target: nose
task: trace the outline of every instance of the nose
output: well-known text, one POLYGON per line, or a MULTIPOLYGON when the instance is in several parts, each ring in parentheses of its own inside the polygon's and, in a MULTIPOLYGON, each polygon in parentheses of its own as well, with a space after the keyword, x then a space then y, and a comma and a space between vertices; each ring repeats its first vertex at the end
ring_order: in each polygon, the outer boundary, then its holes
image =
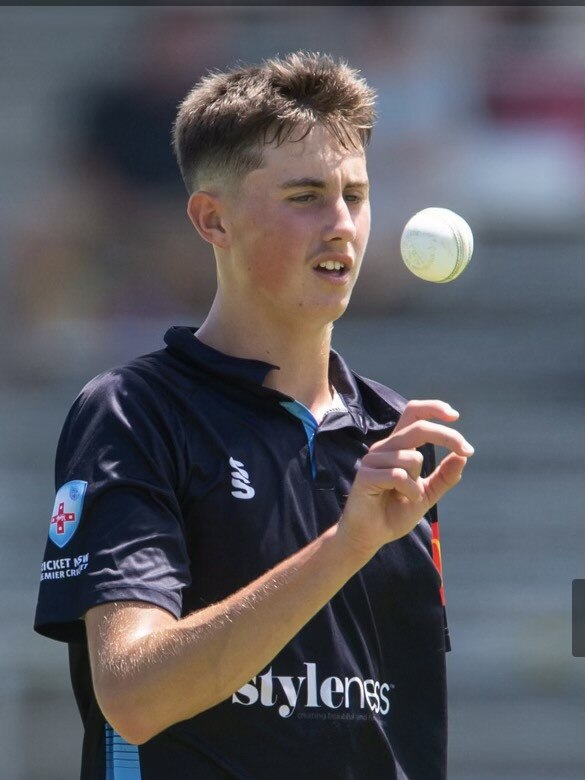
POLYGON ((328 211, 328 218, 323 237, 326 242, 338 240, 345 242, 353 242, 356 237, 356 225, 348 204, 342 196, 333 203, 328 211))

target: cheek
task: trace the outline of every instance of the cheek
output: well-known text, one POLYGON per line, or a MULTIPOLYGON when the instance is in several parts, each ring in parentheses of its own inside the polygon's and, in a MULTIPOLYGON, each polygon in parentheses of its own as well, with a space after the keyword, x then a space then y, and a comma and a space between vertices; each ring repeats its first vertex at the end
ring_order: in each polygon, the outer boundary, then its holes
POLYGON ((287 278, 285 270, 285 264, 280 256, 272 254, 257 259, 252 269, 253 281, 257 288, 273 295, 278 295, 286 286, 287 278))
POLYGON ((367 207, 360 215, 357 224, 359 238, 358 251, 363 254, 365 250, 370 234, 371 220, 371 213, 369 203, 367 207))
POLYGON ((278 214, 273 213, 260 223, 256 219, 248 232, 243 266, 250 282, 256 289, 264 291, 276 298, 280 293, 291 289, 293 278, 298 275, 306 254, 306 230, 298 230, 291 220, 278 220, 278 214))
POLYGON ((250 284, 257 290, 265 292, 274 297, 278 295, 289 286, 292 260, 290 256, 290 248, 278 232, 271 228, 270 230, 259 230, 247 246, 246 256, 243 261, 244 271, 250 284))

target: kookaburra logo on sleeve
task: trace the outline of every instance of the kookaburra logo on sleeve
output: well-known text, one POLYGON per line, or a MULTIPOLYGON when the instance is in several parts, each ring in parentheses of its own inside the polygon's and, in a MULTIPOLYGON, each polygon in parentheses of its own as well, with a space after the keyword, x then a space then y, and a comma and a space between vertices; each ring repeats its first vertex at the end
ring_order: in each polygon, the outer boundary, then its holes
POLYGON ((62 549, 70 541, 78 527, 82 512, 84 499, 88 483, 81 480, 73 480, 64 484, 57 492, 50 522, 49 537, 54 544, 62 549))

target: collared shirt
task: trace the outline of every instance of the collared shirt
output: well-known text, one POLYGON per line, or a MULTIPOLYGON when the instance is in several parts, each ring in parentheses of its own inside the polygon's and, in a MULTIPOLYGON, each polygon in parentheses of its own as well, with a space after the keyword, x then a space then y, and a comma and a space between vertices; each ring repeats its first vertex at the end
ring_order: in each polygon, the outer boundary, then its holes
MULTIPOLYGON (((193 718, 175 724, 141 746, 128 745, 103 719, 92 692, 83 619, 88 608, 111 601, 136 600, 156 604, 178 618, 228 597, 316 538, 339 519, 360 461, 371 444, 391 433, 406 402, 398 393, 352 372, 337 353, 331 351, 329 379, 344 403, 317 423, 295 399, 262 385, 272 364, 224 355, 196 339, 193 328, 172 327, 165 336, 166 347, 94 378, 76 399, 65 421, 56 456, 56 496, 42 570, 35 629, 46 636, 69 642, 73 686, 85 727, 82 780, 160 780, 163 776, 179 780, 230 778, 265 780, 305 777, 320 780, 387 779, 444 780, 446 757, 445 649, 449 649, 437 555, 438 528, 435 508, 405 537, 382 548, 301 630, 266 667, 228 699, 193 718)), ((434 467, 433 447, 424 446, 425 474, 434 467)))

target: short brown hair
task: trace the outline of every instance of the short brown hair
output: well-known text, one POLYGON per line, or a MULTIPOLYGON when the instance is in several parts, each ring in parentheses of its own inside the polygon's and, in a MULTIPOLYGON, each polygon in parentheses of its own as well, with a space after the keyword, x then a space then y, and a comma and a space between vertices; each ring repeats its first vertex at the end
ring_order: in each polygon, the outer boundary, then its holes
POLYGON ((262 64, 211 73, 200 80, 180 104, 172 134, 174 149, 184 182, 189 192, 195 191, 207 178, 226 177, 236 181, 262 165, 262 146, 272 143, 280 144, 287 140, 302 140, 317 122, 326 127, 346 149, 364 148, 369 141, 375 117, 374 107, 375 91, 344 61, 337 62, 330 56, 317 53, 296 52, 285 57, 266 60, 262 64))

